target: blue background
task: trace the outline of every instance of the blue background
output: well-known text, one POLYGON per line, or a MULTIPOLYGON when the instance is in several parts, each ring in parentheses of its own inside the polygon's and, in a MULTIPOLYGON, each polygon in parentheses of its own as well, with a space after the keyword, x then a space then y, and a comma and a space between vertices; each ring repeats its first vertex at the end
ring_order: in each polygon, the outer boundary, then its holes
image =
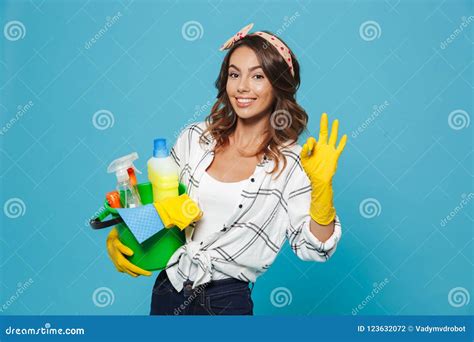
POLYGON ((25 36, 15 41, 4 32, 0 39, 0 123, 4 128, 22 105, 33 104, 0 138, 1 227, 0 234, 0 305, 4 305, 2 314, 51 315, 63 314, 129 315, 148 314, 151 290, 155 277, 132 278, 116 271, 105 252, 106 231, 91 231, 86 221, 100 208, 104 193, 114 188, 114 177, 106 173, 107 164, 116 157, 136 151, 141 155, 137 165, 143 172, 155 137, 165 137, 173 142, 184 124, 203 120, 215 98, 214 82, 224 55, 217 47, 246 24, 255 22, 255 29, 278 32, 294 51, 302 67, 302 83, 297 100, 310 113, 309 134, 318 135, 320 113, 326 111, 331 119, 340 118, 340 129, 349 135, 348 145, 340 161, 335 182, 336 206, 343 225, 343 237, 333 258, 324 264, 299 261, 287 244, 269 271, 258 279, 254 291, 255 313, 274 315, 349 315, 386 278, 387 283, 357 314, 405 315, 432 314, 461 315, 474 313, 469 299, 473 286, 472 173, 472 125, 454 130, 447 120, 452 111, 462 110, 467 121, 473 113, 472 22, 443 49, 442 43, 461 26, 462 20, 474 14, 471 1, 276 1, 270 2, 228 1, 123 1, 3 1, 0 6, 1 28, 15 20, 23 23, 25 36), (93 114, 104 109, 112 112, 113 122, 107 129, 96 129, 93 114), (359 31, 365 21, 377 22, 379 36, 370 41, 359 31), (290 299, 282 306, 272 304, 271 292, 282 286, 290 299), (108 288, 109 305, 96 305, 92 293, 102 287, 108 288), (91 46, 85 46, 112 17, 120 13, 119 19, 91 46), (371 218, 359 206, 367 198, 376 199, 376 215, 371 218), (197 38, 183 33, 182 29, 189 21, 199 22, 197 38), (458 206, 465 197, 469 201, 444 226, 439 222, 458 206), (450 290, 461 288, 461 305, 453 305, 450 290), (8 210, 11 198, 21 205, 19 216, 8 210), (389 103, 374 119, 373 106, 389 103), (372 121, 358 135, 352 134, 371 116, 372 121), (15 294, 31 277, 31 284, 20 296, 15 294))

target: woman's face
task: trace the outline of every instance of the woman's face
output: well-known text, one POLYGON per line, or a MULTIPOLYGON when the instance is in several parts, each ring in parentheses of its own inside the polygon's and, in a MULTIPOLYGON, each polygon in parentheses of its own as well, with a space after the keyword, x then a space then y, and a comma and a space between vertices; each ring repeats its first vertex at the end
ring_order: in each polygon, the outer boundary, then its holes
POLYGON ((226 91, 234 111, 239 118, 246 119, 269 114, 274 101, 273 89, 270 82, 264 73, 262 68, 254 51, 246 46, 243 46, 236 49, 232 54, 229 61, 228 78, 226 86, 226 91))

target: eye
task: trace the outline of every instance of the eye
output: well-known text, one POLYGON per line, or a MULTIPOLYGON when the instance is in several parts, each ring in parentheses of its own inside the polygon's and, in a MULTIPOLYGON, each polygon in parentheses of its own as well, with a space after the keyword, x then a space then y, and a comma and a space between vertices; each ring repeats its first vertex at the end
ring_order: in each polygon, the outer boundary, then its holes
POLYGON ((254 74, 254 78, 259 79, 257 80, 264 79, 264 76, 260 74, 256 74, 255 76, 254 74))
POLYGON ((232 78, 237 78, 238 76, 238 74, 234 72, 229 72, 229 77, 232 78))

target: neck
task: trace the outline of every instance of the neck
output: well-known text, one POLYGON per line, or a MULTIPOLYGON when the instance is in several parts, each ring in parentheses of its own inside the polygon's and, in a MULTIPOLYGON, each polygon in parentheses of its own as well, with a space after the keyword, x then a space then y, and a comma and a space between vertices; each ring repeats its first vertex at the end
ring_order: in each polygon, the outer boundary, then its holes
POLYGON ((244 119, 238 117, 235 130, 229 137, 229 144, 240 153, 238 154, 250 156, 254 155, 266 137, 269 122, 268 120, 269 114, 267 115, 259 115, 255 117, 244 119))
POLYGON ((247 146, 262 141, 267 130, 269 125, 268 119, 269 115, 265 114, 266 115, 259 115, 255 117, 245 119, 237 117, 236 127, 232 135, 234 142, 238 146, 242 145, 247 146))

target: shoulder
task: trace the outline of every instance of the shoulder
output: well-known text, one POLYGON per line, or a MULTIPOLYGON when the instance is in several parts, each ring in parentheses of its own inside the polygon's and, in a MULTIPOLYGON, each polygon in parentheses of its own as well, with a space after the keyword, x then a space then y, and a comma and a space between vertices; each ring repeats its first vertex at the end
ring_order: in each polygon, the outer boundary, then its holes
MULTIPOLYGON (((286 173, 295 168, 295 167, 302 170, 300 158, 300 154, 302 147, 296 142, 290 143, 292 144, 287 143, 283 146, 279 147, 281 154, 285 157, 286 161, 286 166, 281 172, 286 173)), ((283 168, 283 162, 281 159, 280 162, 281 166, 279 167, 283 168)))
POLYGON ((182 129, 179 134, 177 138, 177 144, 188 144, 188 146, 192 146, 198 144, 196 143, 202 142, 206 144, 210 144, 213 140, 212 136, 210 132, 206 132, 207 127, 207 123, 204 121, 200 121, 202 122, 197 122, 189 124, 182 129), (203 136, 203 140, 201 142, 201 136, 203 136))
POLYGON ((201 136, 207 127, 207 126, 206 122, 202 121, 203 122, 196 122, 186 125, 181 131, 178 137, 178 139, 185 139, 190 140, 198 138, 201 136))
MULTIPOLYGON (((281 148, 281 152, 285 157, 287 162, 285 167, 282 171, 281 175, 284 180, 286 187, 289 192, 305 187, 309 185, 309 180, 301 164, 300 154, 303 147, 296 142, 292 144, 281 148)), ((280 167, 283 168, 283 164, 282 161, 280 167)))
POLYGON ((284 155, 291 160, 295 163, 301 165, 300 158, 300 153, 302 149, 302 146, 295 142, 295 143, 292 144, 288 146, 286 146, 282 148, 281 149, 282 154, 284 155))

